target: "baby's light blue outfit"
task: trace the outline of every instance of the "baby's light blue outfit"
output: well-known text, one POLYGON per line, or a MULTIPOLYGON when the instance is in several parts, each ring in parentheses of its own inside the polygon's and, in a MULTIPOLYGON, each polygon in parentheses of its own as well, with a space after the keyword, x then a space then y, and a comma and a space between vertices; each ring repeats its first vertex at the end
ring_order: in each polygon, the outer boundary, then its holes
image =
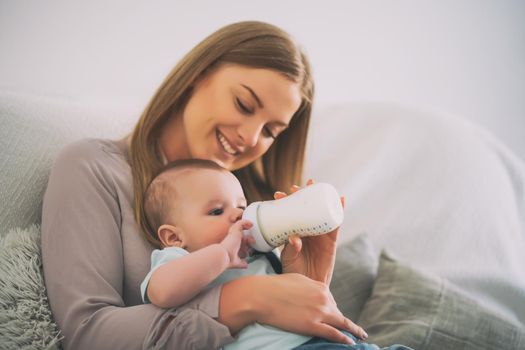
MULTIPOLYGON (((266 325, 254 323, 242 329, 237 335, 234 342, 228 344, 223 347, 224 350, 233 350, 256 349, 266 350, 283 349, 292 349, 309 341, 312 337, 292 333, 266 325)), ((244 276, 276 274, 267 258, 263 255, 258 255, 248 258, 248 267, 245 269, 229 269, 225 271, 207 286, 207 289, 244 276)), ((141 285, 141 294, 144 303, 149 303, 146 293, 147 286, 154 270, 163 264, 189 254, 189 252, 184 249, 176 247, 167 247, 161 250, 154 250, 151 255, 151 270, 146 276, 141 285)))

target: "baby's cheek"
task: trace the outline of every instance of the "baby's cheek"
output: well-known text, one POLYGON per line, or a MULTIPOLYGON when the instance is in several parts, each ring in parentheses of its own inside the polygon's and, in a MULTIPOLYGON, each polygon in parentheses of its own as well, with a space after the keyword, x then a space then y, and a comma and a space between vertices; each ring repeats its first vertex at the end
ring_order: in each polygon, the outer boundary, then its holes
POLYGON ((228 234, 229 226, 227 225, 216 225, 213 230, 208 230, 206 237, 207 245, 215 244, 218 243, 222 242, 227 235, 228 234))

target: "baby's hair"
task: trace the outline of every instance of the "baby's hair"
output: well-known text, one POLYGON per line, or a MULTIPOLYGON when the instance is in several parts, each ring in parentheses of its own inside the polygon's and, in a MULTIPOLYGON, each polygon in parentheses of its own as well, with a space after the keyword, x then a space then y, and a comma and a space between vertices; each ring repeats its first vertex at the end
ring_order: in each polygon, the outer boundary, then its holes
POLYGON ((176 196, 177 192, 171 176, 184 170, 199 169, 204 169, 220 171, 229 171, 211 160, 197 159, 183 159, 169 162, 158 171, 153 178, 146 189, 143 199, 143 206, 147 222, 148 232, 152 237, 157 238, 157 231, 159 227, 167 222, 172 211, 172 206, 173 200, 176 196))

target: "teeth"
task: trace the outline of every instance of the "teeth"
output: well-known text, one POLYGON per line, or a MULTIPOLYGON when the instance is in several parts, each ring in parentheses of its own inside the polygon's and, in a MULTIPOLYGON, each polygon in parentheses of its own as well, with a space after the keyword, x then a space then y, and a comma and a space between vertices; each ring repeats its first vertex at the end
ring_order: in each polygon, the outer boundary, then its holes
POLYGON ((217 132, 218 138, 225 151, 230 154, 234 155, 237 153, 231 146, 228 142, 223 135, 218 132, 218 134, 217 132))

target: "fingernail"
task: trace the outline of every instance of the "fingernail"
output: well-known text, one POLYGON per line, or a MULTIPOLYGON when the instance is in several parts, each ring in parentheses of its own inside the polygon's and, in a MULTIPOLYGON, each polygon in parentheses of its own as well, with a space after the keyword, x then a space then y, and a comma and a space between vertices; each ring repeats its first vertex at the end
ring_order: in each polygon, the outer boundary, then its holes
POLYGON ((363 329, 361 333, 361 338, 363 339, 367 339, 368 337, 368 335, 363 329))
POLYGON ((355 345, 355 342, 352 338, 348 337, 347 336, 348 344, 353 345, 355 345))

